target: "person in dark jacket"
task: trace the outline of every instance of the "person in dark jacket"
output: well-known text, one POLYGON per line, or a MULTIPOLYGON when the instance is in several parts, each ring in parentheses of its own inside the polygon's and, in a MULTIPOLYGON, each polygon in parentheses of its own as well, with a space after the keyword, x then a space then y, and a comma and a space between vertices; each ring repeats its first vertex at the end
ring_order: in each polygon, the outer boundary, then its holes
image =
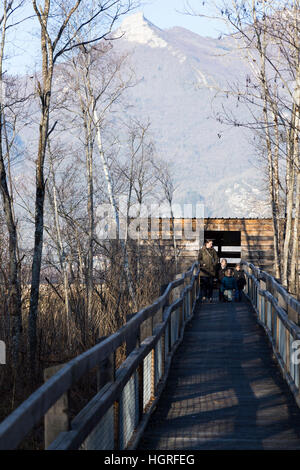
POLYGON ((235 294, 235 300, 240 302, 242 297, 242 292, 246 284, 246 280, 245 275, 242 269, 240 264, 236 264, 236 266, 234 272, 234 277, 236 281, 237 285, 237 288, 235 294))
POLYGON ((221 289, 221 285, 223 277, 224 279, 226 268, 227 270, 227 260, 223 258, 221 261, 220 266, 218 270, 218 274, 217 279, 218 277, 219 296, 219 301, 222 301, 223 299, 223 295, 221 289))
POLYGON ((225 275, 221 283, 221 289, 223 296, 223 301, 232 301, 234 297, 234 293, 237 289, 237 284, 232 271, 229 267, 225 273, 225 275))
POLYGON ((216 252, 213 246, 213 240, 206 240, 205 245, 199 250, 198 259, 200 266, 200 273, 202 288, 202 301, 205 301, 207 297, 211 303, 212 302, 213 290, 213 285, 214 279, 216 275, 216 269, 218 262, 218 257, 216 252))

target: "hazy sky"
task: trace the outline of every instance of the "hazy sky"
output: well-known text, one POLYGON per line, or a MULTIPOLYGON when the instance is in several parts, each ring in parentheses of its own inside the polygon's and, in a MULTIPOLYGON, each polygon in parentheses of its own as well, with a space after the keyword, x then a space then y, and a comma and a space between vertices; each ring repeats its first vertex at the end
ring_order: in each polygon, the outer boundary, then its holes
MULTIPOLYGON (((187 2, 184 0, 150 0, 143 2, 142 10, 143 10, 146 17, 156 25, 162 28, 168 28, 174 26, 181 26, 191 30, 203 36, 218 37, 221 25, 215 21, 209 20, 205 18, 191 16, 183 14, 185 5, 187 2)), ((189 0, 189 4, 193 6, 195 10, 196 10, 203 14, 213 13, 211 8, 203 5, 203 0, 189 0)), ((206 1, 206 5, 210 2, 206 1)))
MULTIPOLYGON (((145 17, 162 29, 178 26, 184 27, 204 36, 218 37, 221 24, 204 18, 189 16, 183 14, 185 4, 185 0, 142 0, 139 10, 144 12, 145 17)), ((23 74, 27 72, 32 74, 35 68, 40 69, 39 65, 36 61, 36 57, 39 57, 39 44, 38 37, 39 33, 35 20, 29 20, 17 29, 13 36, 10 37, 10 42, 8 45, 8 56, 13 58, 7 61, 6 69, 13 73, 23 74)), ((202 5, 202 0, 189 0, 190 4, 196 7, 201 13, 205 13, 209 12, 209 8, 202 5)), ((31 0, 27 0, 27 15, 32 14, 31 0)))

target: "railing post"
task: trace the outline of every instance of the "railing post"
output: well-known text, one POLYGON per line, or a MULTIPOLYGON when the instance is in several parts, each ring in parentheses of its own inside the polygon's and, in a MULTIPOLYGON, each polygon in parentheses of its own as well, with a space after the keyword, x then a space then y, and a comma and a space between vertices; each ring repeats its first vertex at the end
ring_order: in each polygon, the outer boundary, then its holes
MULTIPOLYGON (((179 298, 180 298, 182 289, 182 286, 178 286, 172 290, 172 300, 173 302, 179 298)), ((179 279, 182 278, 182 274, 177 274, 175 278, 175 279, 179 279)))
MULTIPOLYGON (((67 432, 70 428, 70 424, 68 406, 68 393, 66 393, 61 396, 53 406, 47 412, 44 417, 44 437, 45 449, 47 449, 50 445, 57 437, 61 432, 67 432)), ((66 364, 61 364, 48 368, 44 370, 44 379, 45 383, 48 380, 66 364)))
POLYGON ((260 290, 261 286, 260 288, 260 284, 259 282, 259 286, 257 290, 258 302, 257 300, 258 314, 260 321, 262 320, 262 307, 261 302, 262 296, 260 290))
MULTIPOLYGON (((185 306, 186 314, 186 318, 189 318, 190 316, 190 291, 186 289, 184 297, 184 301, 186 302, 185 306)), ((185 278, 184 286, 185 290, 189 284, 189 279, 187 278, 185 278)))
MULTIPOLYGON (((132 351, 138 347, 139 347, 141 338, 141 330, 142 329, 139 328, 132 330, 126 339, 126 356, 128 356, 132 351)), ((134 314, 128 314, 126 317, 126 322, 128 322, 135 316, 135 312, 134 314)))
MULTIPOLYGON (((171 348, 170 349, 171 339, 171 320, 172 314, 171 314, 167 323, 165 332, 163 335, 163 340, 164 346, 167 346, 168 348, 168 353, 170 352, 171 348), (168 333, 168 344, 167 344, 165 336, 166 336, 166 333, 168 333)), ((170 297, 169 297, 162 311, 162 317, 164 321, 164 313, 166 309, 170 306, 170 297)))
MULTIPOLYGON (((102 361, 99 362, 97 370, 97 389, 98 391, 109 382, 114 382, 115 380, 115 353, 112 353, 111 355, 102 361)), ((102 337, 97 341, 100 342, 104 341, 107 337, 102 337)))
POLYGON ((184 313, 183 308, 183 304, 182 302, 179 308, 179 330, 178 337, 182 336, 181 335, 182 330, 184 322, 183 313, 184 313))
POLYGON ((153 330, 153 317, 151 317, 146 320, 140 325, 140 329, 139 333, 137 333, 139 340, 142 343, 147 337, 152 336, 153 330))

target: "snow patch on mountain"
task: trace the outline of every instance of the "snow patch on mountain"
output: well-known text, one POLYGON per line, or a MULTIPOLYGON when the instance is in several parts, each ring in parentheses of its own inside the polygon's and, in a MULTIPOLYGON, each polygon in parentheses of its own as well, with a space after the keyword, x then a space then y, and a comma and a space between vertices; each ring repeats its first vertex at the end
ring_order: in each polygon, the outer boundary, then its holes
POLYGON ((135 42, 135 43, 148 45, 149 47, 156 48, 163 48, 168 46, 167 42, 163 40, 159 33, 161 30, 150 22, 146 20, 142 12, 138 12, 126 18, 125 18, 120 27, 118 32, 122 34, 124 39, 130 42, 135 42))

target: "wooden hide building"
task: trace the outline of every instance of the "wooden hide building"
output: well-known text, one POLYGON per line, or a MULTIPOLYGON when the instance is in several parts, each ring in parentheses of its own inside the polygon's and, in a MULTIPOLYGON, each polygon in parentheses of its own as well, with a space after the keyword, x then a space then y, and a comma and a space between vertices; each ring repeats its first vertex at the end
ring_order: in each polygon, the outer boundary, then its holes
POLYGON ((205 219, 205 237, 215 239, 215 243, 218 247, 218 254, 220 258, 230 258, 230 262, 237 262, 241 259, 251 262, 266 271, 272 274, 274 269, 274 255, 273 251, 274 247, 272 221, 271 219, 205 219), (239 247, 239 254, 235 247, 239 247))
MULTIPOLYGON (((206 218, 201 221, 194 219, 175 219, 174 224, 176 241, 176 245, 179 252, 179 260, 180 270, 182 271, 189 267, 195 260, 204 238, 210 238, 214 240, 214 245, 219 257, 228 259, 229 265, 233 265, 243 259, 249 261, 258 266, 272 275, 274 270, 273 261, 273 232, 271 219, 245 218, 240 219, 236 218, 206 218), (191 240, 186 238, 185 233, 185 226, 187 223, 195 232, 197 224, 202 224, 202 237, 198 240, 191 240)), ((171 227, 171 219, 166 225, 166 219, 160 219, 159 223, 156 222, 159 233, 155 238, 159 239, 159 243, 165 246, 171 255, 173 248, 172 233, 169 229, 169 239, 166 233, 166 228, 169 222, 171 227)))

